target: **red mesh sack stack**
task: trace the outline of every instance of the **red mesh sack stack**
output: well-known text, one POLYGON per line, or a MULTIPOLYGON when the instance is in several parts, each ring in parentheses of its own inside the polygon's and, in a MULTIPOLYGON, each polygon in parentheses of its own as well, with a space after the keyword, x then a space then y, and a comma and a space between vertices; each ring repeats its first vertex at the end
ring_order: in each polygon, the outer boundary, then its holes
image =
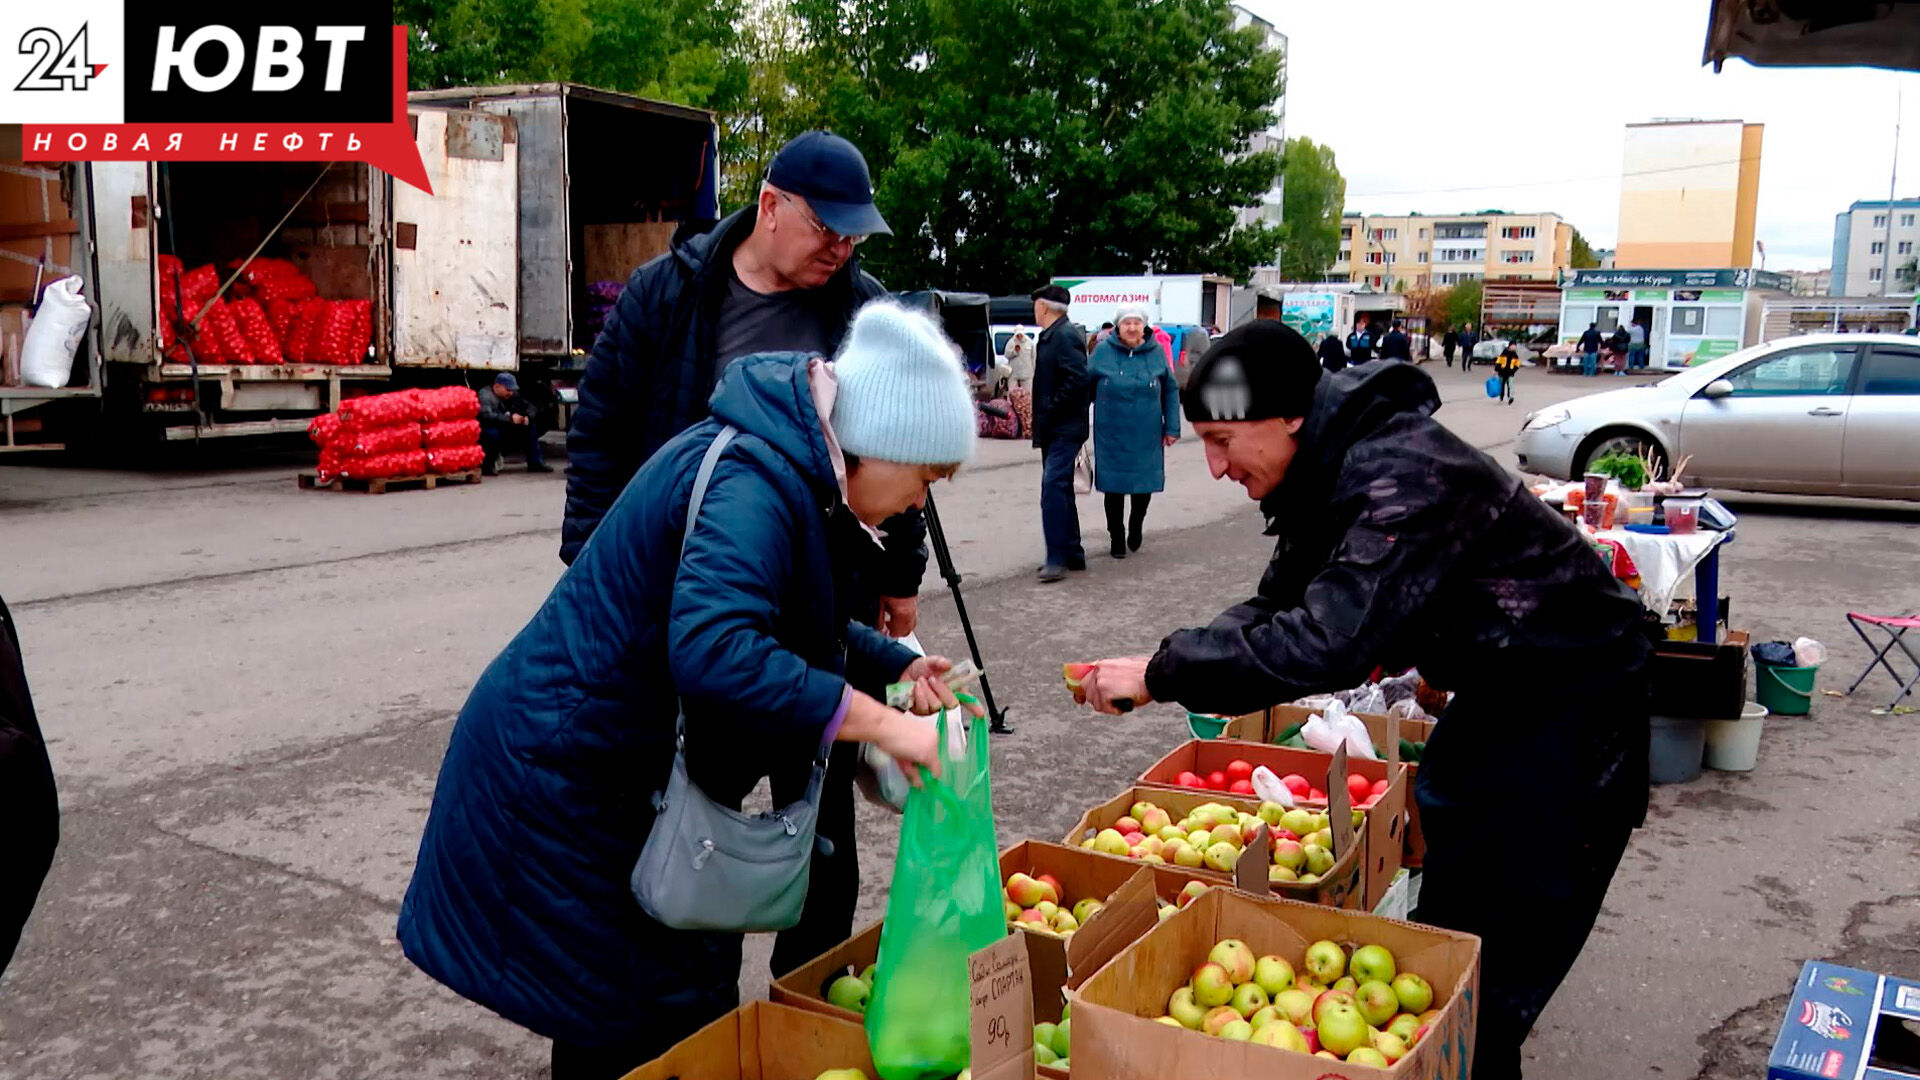
POLYGON ((426 417, 421 403, 426 392, 416 390, 406 390, 355 398, 343 402, 339 409, 343 429, 363 430, 406 423, 418 424, 426 417))
POLYGON ((254 299, 240 299, 227 305, 243 339, 252 362, 262 364, 278 364, 283 362, 279 341, 266 314, 254 299))
POLYGON ((424 419, 430 422, 441 421, 469 420, 477 417, 479 412, 478 396, 472 389, 462 386, 454 386, 419 392, 424 419))
POLYGON ((478 469, 484 461, 484 449, 476 444, 471 445, 430 447, 425 451, 428 467, 434 473, 443 474, 478 469))
POLYGON ((451 420, 447 421, 430 421, 424 425, 424 443, 428 449, 478 445, 480 436, 480 426, 477 420, 451 420))

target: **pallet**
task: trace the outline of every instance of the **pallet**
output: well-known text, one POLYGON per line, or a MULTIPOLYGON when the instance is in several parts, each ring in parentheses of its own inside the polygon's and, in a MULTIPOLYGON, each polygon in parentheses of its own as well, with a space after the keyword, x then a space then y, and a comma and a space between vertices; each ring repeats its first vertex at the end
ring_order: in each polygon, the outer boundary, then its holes
POLYGON ((298 488, 309 490, 354 491, 380 495, 390 490, 434 489, 438 484, 479 484, 483 477, 479 470, 468 470, 443 474, 429 474, 417 476, 361 479, 337 477, 328 483, 322 483, 316 472, 308 471, 297 474, 298 488))

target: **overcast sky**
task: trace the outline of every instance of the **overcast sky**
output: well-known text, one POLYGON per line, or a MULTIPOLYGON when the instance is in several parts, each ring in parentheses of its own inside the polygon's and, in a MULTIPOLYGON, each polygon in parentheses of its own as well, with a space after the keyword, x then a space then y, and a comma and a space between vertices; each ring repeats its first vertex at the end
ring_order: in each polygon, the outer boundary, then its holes
POLYGON ((1902 198, 1920 195, 1920 74, 1860 68, 1757 68, 1731 60, 1719 75, 1701 64, 1709 0, 1612 0, 1600 4, 1541 0, 1320 0, 1239 0, 1289 36, 1286 134, 1331 144, 1347 182, 1347 211, 1372 213, 1452 213, 1490 208, 1559 212, 1599 248, 1614 245, 1624 124, 1659 118, 1737 119, 1765 123, 1757 229, 1769 270, 1823 268, 1830 263, 1834 215, 1856 200, 1886 198, 1897 97, 1905 94, 1898 189, 1902 198))

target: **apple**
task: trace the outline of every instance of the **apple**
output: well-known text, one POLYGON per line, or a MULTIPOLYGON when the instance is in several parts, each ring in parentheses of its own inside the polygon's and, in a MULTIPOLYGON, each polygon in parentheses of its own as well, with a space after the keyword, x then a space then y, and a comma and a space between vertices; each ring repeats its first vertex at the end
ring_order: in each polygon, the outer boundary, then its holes
POLYGON ((1092 850, 1095 846, 1095 838, 1091 837, 1087 837, 1082 841, 1080 845, 1083 849, 1092 850))
POLYGON ((1331 986, 1331 989, 1344 991, 1350 994, 1356 994, 1359 985, 1358 981, 1350 976, 1344 976, 1336 980, 1331 986))
POLYGON ((1345 1060, 1348 1064, 1372 1066, 1382 1068, 1389 1067, 1390 1060, 1379 1051, 1370 1046, 1362 1046, 1353 1050, 1346 1056, 1345 1060))
POLYGON ((1301 1028, 1302 1034, 1308 1044, 1308 1048, 1310 1052, 1318 1052, 1321 1050, 1316 1029, 1311 1026, 1301 1028))
POLYGON ((1246 1018, 1254 1030, 1258 1032, 1267 1025, 1277 1020, 1284 1018, 1276 1006, 1268 1003, 1246 1018))
POLYGON ((1394 977, 1391 986, 1398 999, 1402 1011, 1417 1014, 1424 1013, 1431 1005, 1434 997, 1432 987, 1422 976, 1409 972, 1403 972, 1394 977))
POLYGON ((1331 1009, 1342 1005, 1353 1006, 1355 998, 1352 992, 1342 989, 1331 989, 1321 993, 1314 1001, 1311 1012, 1316 1029, 1322 1017, 1331 1009))
POLYGON ((1314 1056, 1338 1061, 1341 1058, 1329 1051, 1321 1050, 1315 1052, 1314 1056))
POLYGON ((1179 909, 1171 905, 1162 905, 1158 911, 1158 921, 1164 921, 1173 916, 1179 909))
POLYGON ((1376 1027, 1386 1024, 1399 1010, 1399 1003, 1392 988, 1387 983, 1376 980, 1362 982, 1355 994, 1357 1006, 1369 1024, 1376 1027))
POLYGON ((1051 1048, 1052 1041, 1056 1026, 1051 1023, 1042 1022, 1034 1025, 1033 1032, 1034 1046, 1051 1048))
POLYGON ((1387 1032, 1383 1032, 1373 1038, 1373 1046, 1386 1060, 1390 1064, 1396 1062, 1406 1055, 1410 1049, 1409 1044, 1399 1036, 1387 1032))
POLYGON ((1226 842, 1216 842, 1206 849, 1204 860, 1207 867, 1224 872, 1231 872, 1237 862, 1240 852, 1239 848, 1226 842))
POLYGON ((1273 1005, 1291 1022, 1297 1026, 1311 1026, 1314 995, 1296 988, 1283 990, 1272 997, 1273 1005))
POLYGON ((1295 808, 1284 813, 1280 823, 1281 827, 1298 835, 1303 836, 1316 830, 1315 819, 1314 815, 1304 809, 1295 808))
POLYGON ((1270 998, 1285 991, 1293 985, 1296 974, 1291 964, 1283 958, 1275 955, 1264 955, 1255 960, 1252 970, 1252 979, 1270 998))
POLYGON ((1206 829, 1195 829, 1188 836, 1188 843, 1193 846, 1203 851, 1214 842, 1210 832, 1211 826, 1206 829))
POLYGON ((1317 883, 1320 879, 1320 875, 1310 872, 1299 875, 1298 882, 1302 884, 1312 884, 1317 883))
POLYGON ((1380 945, 1366 945, 1354 950, 1349 967, 1356 978, 1363 982, 1374 981, 1391 983, 1396 973, 1395 959, 1390 951, 1380 945))
POLYGON ((1237 1011, 1230 1006, 1223 1005, 1209 1010, 1204 1017, 1199 1030, 1208 1035, 1217 1035, 1228 1023, 1244 1023, 1243 1019, 1237 1011))
POLYGON ((1247 1042, 1251 1040, 1254 1034, 1251 1025, 1243 1019, 1238 1019, 1230 1022, 1223 1026, 1220 1031, 1216 1033, 1219 1038, 1235 1041, 1247 1042))
POLYGON ((1228 779, 1223 771, 1216 770, 1208 774, 1206 780, 1208 789, 1225 792, 1228 785, 1228 779))
POLYGON ((1114 823, 1113 828, 1125 835, 1129 833, 1144 832, 1140 821, 1132 815, 1124 815, 1114 823))
POLYGON ((1062 1007, 1062 1021, 1070 1019, 1071 1015, 1071 1003, 1063 1000, 1062 1007))
POLYGON ((1200 789, 1205 787, 1204 779, 1189 770, 1178 773, 1175 779, 1175 785, 1183 788, 1200 789))
POLYGON ((1298 875, 1293 871, 1283 866, 1269 866, 1269 884, 1292 883, 1298 882, 1298 875))
POLYGON ((1306 796, 1306 800, 1324 803, 1327 799, 1326 793, 1317 788, 1312 788, 1306 796))
POLYGON ((1057 904, 1048 900, 1043 900, 1034 906, 1034 910, 1040 913, 1050 923, 1056 913, 1061 910, 1057 904))
POLYGON ((1063 1017, 1062 1021, 1056 1026, 1049 1045, 1056 1055, 1063 1059, 1069 1058, 1071 1049, 1071 1020, 1063 1017))
POLYGON ((1297 874, 1307 862, 1304 845, 1295 840, 1279 840, 1274 844, 1272 860, 1276 866, 1284 867, 1297 874))
POLYGON ((1102 901, 1092 898, 1086 898, 1076 903, 1071 910, 1076 921, 1083 925, 1093 913, 1100 910, 1104 905, 1102 901))
POLYGON ((1229 938, 1218 941, 1209 952, 1207 960, 1222 967, 1236 986, 1253 980, 1256 967, 1256 957, 1243 940, 1229 938))
POLYGON ((1063 663, 1063 678, 1077 704, 1086 704, 1087 700, 1084 689, 1084 681, 1093 671, 1096 665, 1088 663, 1063 663))
POLYGON ((1217 963, 1209 962, 1199 966, 1191 980, 1194 1001, 1204 1008, 1210 1009, 1225 1006, 1233 996, 1234 985, 1226 969, 1217 963))
POLYGON ((1198 1004, 1190 986, 1183 986, 1173 992, 1169 1000, 1168 1013, 1177 1023, 1191 1030, 1198 1030, 1206 1013, 1205 1009, 1198 1004))
POLYGON ((1383 1030, 1399 1038, 1404 1042, 1411 1046, 1413 1035, 1420 1025, 1418 1019, 1413 1014, 1402 1013, 1395 1016, 1383 1030))
POLYGON ((1440 1014, 1440 1009, 1430 1008, 1419 1013, 1417 1019, 1424 1025, 1430 1025, 1436 1022, 1440 1014))
POLYGON ((1237 824, 1224 823, 1214 827, 1210 834, 1211 838, 1214 842, 1229 844, 1237 849, 1244 845, 1241 830, 1237 824))
POLYGON ((842 975, 834 980, 828 989, 827 1001, 834 1006, 853 1012, 864 1014, 866 1010, 871 987, 856 976, 842 975))
POLYGON ((1431 1029, 1431 1025, 1427 1024, 1421 1024, 1414 1032, 1413 1037, 1407 1041, 1410 1047, 1416 1045, 1428 1034, 1431 1029))
POLYGON ((1064 909, 1059 909, 1050 921, 1051 927, 1057 932, 1064 934, 1070 933, 1079 928, 1079 922, 1071 912, 1064 909))
POLYGON ((1095 837, 1094 850, 1101 853, 1115 855, 1126 855, 1129 846, 1121 833, 1111 828, 1107 828, 1100 831, 1095 837))
POLYGON ((1144 813, 1138 817, 1143 831, 1152 834, 1161 834, 1171 823, 1171 817, 1167 811, 1156 806, 1148 805, 1144 813))
POLYGON ((1297 1026, 1285 1019, 1280 1019, 1256 1029, 1253 1041, 1260 1045, 1303 1053, 1308 1053, 1308 1042, 1297 1026))
POLYGON ((877 971, 877 964, 869 964, 866 968, 862 970, 859 976, 860 980, 868 985, 870 989, 874 984, 877 971))
POLYGON ((1324 875, 1332 869, 1336 860, 1330 850, 1318 844, 1306 844, 1303 848, 1307 869, 1316 875, 1324 875))
POLYGON ((1130 848, 1143 845, 1146 838, 1145 834, 1137 830, 1134 830, 1122 833, 1122 838, 1130 848))
POLYGON ((1383 779, 1374 782, 1369 789, 1370 796, 1380 796, 1386 794, 1390 787, 1390 779, 1383 779))
POLYGON ((1325 1050, 1344 1058, 1363 1047, 1369 1047, 1371 1036, 1367 1023, 1357 1008, 1345 1002, 1336 1002, 1323 1009, 1316 1025, 1316 1030, 1320 1044, 1325 1050))
POLYGON ((1062 903, 1064 896, 1064 888, 1056 877, 1050 874, 1041 874, 1036 876, 1036 880, 1049 888, 1051 894, 1047 898, 1057 903, 1062 903))
POLYGON ((1007 921, 1013 922, 1018 920, 1023 910, 1018 904, 1010 900, 1004 901, 1004 908, 1007 921))
POLYGON ((1205 860, 1203 851, 1188 843, 1182 842, 1176 846, 1173 861, 1176 865, 1188 868, 1199 868, 1204 866, 1205 860))
POLYGON ((1023 908, 1030 908, 1047 898, 1045 884, 1022 872, 1017 872, 1008 879, 1006 890, 1009 899, 1023 908))
POLYGON ((1251 981, 1237 986, 1229 1003, 1245 1018, 1250 1018, 1253 1014, 1270 1005, 1268 996, 1260 986, 1251 981))
POLYGON ((1156 865, 1166 865, 1166 859, 1161 855, 1156 853, 1148 852, 1139 857, 1141 862, 1156 865))
POLYGON ((1146 852, 1150 854, 1163 854, 1165 841, 1156 836, 1145 836, 1138 845, 1146 852))
POLYGON ((1228 791, 1233 794, 1250 796, 1256 793, 1250 780, 1233 780, 1229 782, 1228 791))
POLYGON ((1017 921, 1021 923, 1029 923, 1043 926, 1047 925, 1047 919, 1036 909, 1027 909, 1022 911, 1017 921))
POLYGON ((1179 1021, 1170 1016, 1156 1017, 1154 1022, 1175 1027, 1185 1027, 1179 1021))
POLYGON ((1278 803, 1263 801, 1260 805, 1257 816, 1271 827, 1277 829, 1280 825, 1287 808, 1278 803))
POLYGON ((1053 1065, 1058 1063, 1058 1056, 1054 1054, 1050 1047, 1037 1045, 1034 1051, 1036 1065, 1053 1065))
POLYGON ((1205 892, 1208 887, 1206 883, 1199 881, 1189 881, 1180 891, 1178 903, 1182 907, 1196 899, 1205 892))

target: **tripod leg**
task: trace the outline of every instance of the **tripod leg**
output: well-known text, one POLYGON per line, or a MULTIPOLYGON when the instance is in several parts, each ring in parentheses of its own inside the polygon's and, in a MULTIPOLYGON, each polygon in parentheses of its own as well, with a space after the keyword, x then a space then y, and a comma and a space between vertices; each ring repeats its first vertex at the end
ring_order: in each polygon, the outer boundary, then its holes
POLYGON ((996 705, 985 670, 987 666, 981 654, 960 589, 961 576, 955 568, 933 498, 929 492, 924 511, 928 535, 940 573, 950 590, 973 661, 982 672, 979 682, 990 723, 990 732, 996 734, 1011 734, 1012 730, 1005 722, 1006 713, 996 705))

